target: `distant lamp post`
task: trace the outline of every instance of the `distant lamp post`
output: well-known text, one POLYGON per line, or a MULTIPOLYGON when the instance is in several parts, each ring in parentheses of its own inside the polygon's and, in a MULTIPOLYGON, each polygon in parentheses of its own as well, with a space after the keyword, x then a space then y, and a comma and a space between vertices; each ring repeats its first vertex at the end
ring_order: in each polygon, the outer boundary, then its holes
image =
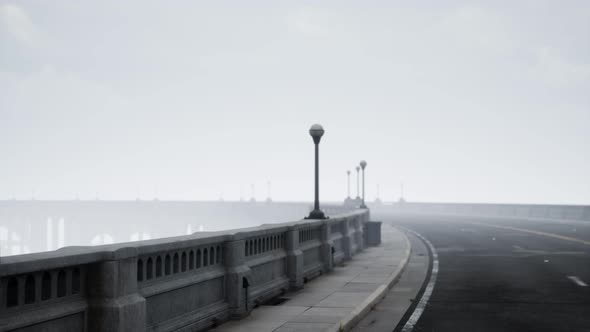
POLYGON ((367 208, 367 206, 365 204, 365 169, 367 165, 366 161, 362 160, 360 163, 360 166, 362 170, 362 202, 360 206, 360 208, 367 208))
POLYGON ((267 181, 267 197, 266 201, 267 203, 271 203, 272 202, 271 193, 271 182, 269 181, 267 181))
POLYGON ((347 200, 351 199, 350 198, 350 172, 351 174, 350 170, 347 170, 347 200))
POLYGON ((255 185, 253 184, 251 184, 251 195, 250 202, 252 202, 252 203, 256 202, 255 195, 255 185))
POLYGON ((315 147, 315 192, 314 209, 310 213, 307 219, 326 219, 325 213, 320 210, 319 201, 319 145, 321 138, 324 134, 324 130, 322 126, 318 124, 313 124, 310 129, 309 132, 313 140, 315 147))
POLYGON ((404 193, 404 186, 403 182, 400 182, 400 195, 399 202, 401 203, 405 202, 404 193))
POLYGON ((356 185, 357 191, 356 189, 357 194, 356 196, 356 200, 360 200, 359 189, 359 175, 360 167, 358 166, 356 166, 356 174, 357 172, 356 181, 356 185))
POLYGON ((375 203, 377 204, 381 204, 382 202, 380 198, 380 184, 377 184, 376 187, 376 194, 375 203))

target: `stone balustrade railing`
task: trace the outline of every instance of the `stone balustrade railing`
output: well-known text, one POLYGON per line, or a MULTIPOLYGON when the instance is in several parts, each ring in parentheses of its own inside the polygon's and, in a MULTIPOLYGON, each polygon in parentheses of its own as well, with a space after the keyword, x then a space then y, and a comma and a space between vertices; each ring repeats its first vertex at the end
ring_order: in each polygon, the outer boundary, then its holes
POLYGON ((331 270, 333 265, 350 258, 368 242, 363 231, 369 217, 369 210, 340 210, 337 214, 326 220, 307 220, 213 233, 195 233, 191 235, 94 247, 67 247, 56 251, 7 257, 0 260, 0 331, 188 331, 203 330, 229 319, 242 317, 256 306, 289 290, 301 288, 306 281, 331 270))

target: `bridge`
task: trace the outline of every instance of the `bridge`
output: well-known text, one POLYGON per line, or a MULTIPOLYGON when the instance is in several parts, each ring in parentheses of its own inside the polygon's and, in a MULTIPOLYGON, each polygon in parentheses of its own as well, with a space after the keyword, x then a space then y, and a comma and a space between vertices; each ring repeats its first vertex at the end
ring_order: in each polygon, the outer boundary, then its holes
MULTIPOLYGON (((344 326, 346 330, 378 329, 388 331, 412 321, 387 311, 388 306, 373 312, 380 299, 411 303, 399 289, 412 290, 411 298, 424 298, 425 286, 432 282, 432 273, 417 277, 416 269, 428 270, 436 260, 441 274, 432 300, 447 303, 423 308, 423 318, 412 323, 421 328, 461 329, 474 324, 475 319, 465 321, 465 315, 456 312, 474 312, 478 320, 484 313, 466 303, 456 301, 452 296, 479 296, 482 286, 464 284, 463 278, 480 278, 486 283, 486 277, 476 273, 499 274, 504 283, 515 283, 523 273, 532 283, 513 287, 531 287, 532 292, 542 287, 546 296, 562 299, 570 307, 560 314, 572 318, 588 309, 583 284, 590 279, 589 271, 581 268, 590 256, 590 206, 395 202, 368 204, 370 209, 359 209, 353 204, 325 205, 330 219, 308 219, 221 231, 192 233, 188 235, 96 246, 72 246, 53 251, 3 257, 0 266, 0 331, 199 331, 213 328, 231 320, 240 320, 257 307, 317 279, 328 278, 334 269, 381 240, 380 222, 371 222, 371 216, 404 230, 412 245, 413 255, 403 270, 400 281, 381 289, 381 295, 357 308, 358 314, 344 326), (498 248, 506 255, 513 254, 522 266, 494 261, 495 272, 486 269, 481 257, 496 256, 492 244, 480 249, 477 260, 460 261, 465 265, 449 265, 449 260, 461 260, 461 253, 470 252, 473 238, 482 236, 489 241, 513 241, 511 246, 498 248), (530 275, 531 266, 524 264, 523 257, 562 258, 567 261, 559 266, 559 284, 543 275, 530 275), (451 291, 459 287, 467 287, 474 295, 451 291), (547 239, 560 242, 561 251, 553 252, 555 244, 546 243, 547 239), (429 260, 420 264, 414 261, 430 251, 429 260), (508 266, 515 275, 508 277, 502 273, 508 266), (473 271, 473 266, 478 264, 481 272, 473 271)), ((271 216, 288 206, 295 215, 312 208, 307 203, 252 204, 216 202, 211 204, 242 204, 240 214, 248 206, 250 215, 271 216)), ((532 318, 540 304, 521 304, 519 314, 532 318)), ((521 303, 522 290, 508 289, 497 295, 512 298, 515 303, 521 303)), ((143 206, 162 203, 169 211, 180 203, 142 202, 143 206)), ((507 313, 485 312, 491 322, 507 313)), ((114 210, 136 202, 112 203, 114 210)), ((578 317, 574 327, 582 327, 589 322, 578 317)), ((403 306, 403 313, 416 312, 416 306, 403 306)), ((556 324, 552 315, 546 315, 544 324, 556 324)), ((182 207, 203 206, 208 204, 184 202, 182 207)), ((196 222, 188 216, 177 225, 183 230, 185 221, 196 222)), ((94 202, 104 209, 109 202, 94 202)), ((45 205, 54 207, 59 203, 51 202, 45 205)), ((485 297, 481 301, 496 301, 485 297)))
MULTIPOLYGON (((343 206, 326 207, 332 218, 320 220, 306 220, 216 232, 197 232, 189 235, 90 247, 67 247, 54 251, 5 257, 1 260, 0 317, 0 331, 155 331, 200 330, 233 318, 242 317, 256 305, 292 289, 301 288, 306 280, 329 272, 334 265, 349 259, 364 248, 366 243, 376 243, 378 234, 370 238, 369 210, 359 209, 343 206)), ((265 205, 267 215, 272 215, 278 209, 284 212, 285 204, 265 205)), ((116 204, 110 209, 118 209, 131 203, 116 204)), ((102 208, 109 204, 100 202, 98 208, 102 208)), ((255 205, 248 205, 250 209, 260 209, 255 205)), ((294 204, 298 209, 303 204, 294 204)))

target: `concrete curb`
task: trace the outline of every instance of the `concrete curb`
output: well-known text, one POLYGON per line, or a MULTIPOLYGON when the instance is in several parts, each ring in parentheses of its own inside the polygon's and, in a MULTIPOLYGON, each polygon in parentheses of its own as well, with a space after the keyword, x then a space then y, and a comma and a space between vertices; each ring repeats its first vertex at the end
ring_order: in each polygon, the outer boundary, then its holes
POLYGON ((330 327, 327 331, 332 332, 349 331, 363 318, 385 297, 387 293, 395 284, 399 279, 408 262, 411 251, 411 245, 409 240, 405 233, 401 229, 394 227, 403 235, 406 245, 405 255, 398 267, 390 276, 385 283, 381 285, 351 312, 337 323, 330 327))

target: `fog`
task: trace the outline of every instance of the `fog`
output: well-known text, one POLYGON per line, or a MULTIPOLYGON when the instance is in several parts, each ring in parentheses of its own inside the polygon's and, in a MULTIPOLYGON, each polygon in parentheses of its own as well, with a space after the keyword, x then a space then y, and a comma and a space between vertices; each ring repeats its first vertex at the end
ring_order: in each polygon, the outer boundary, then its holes
POLYGON ((196 232, 214 232, 240 229, 273 223, 280 223, 299 220, 305 217, 309 211, 310 203, 279 203, 267 201, 261 202, 210 202, 145 200, 127 201, 104 201, 100 200, 86 201, 79 200, 53 201, 27 200, 29 201, 0 201, 0 256, 7 256, 54 250, 69 246, 78 246, 101 245, 124 242, 155 239, 192 234, 196 232))
POLYGON ((548 203, 587 203, 590 196, 589 166, 590 74, 590 5, 585 1, 547 2, 463 1, 406 3, 396 2, 280 2, 175 2, 128 1, 73 2, 3 1, 0 5, 0 149, 1 153, 0 198, 36 199, 122 199, 151 198, 192 200, 249 198, 251 183, 259 200, 266 198, 266 183, 271 180, 273 198, 284 201, 311 200, 313 144, 306 131, 312 123, 322 123, 327 131, 321 145, 322 197, 338 201, 346 195, 346 170, 353 169, 360 159, 367 159, 367 197, 374 199, 378 183, 383 199, 396 200, 403 181, 407 198, 416 201, 548 203))
POLYGON ((307 131, 313 123, 322 123, 326 132, 320 145, 321 197, 323 201, 342 201, 347 195, 347 170, 351 170, 352 191, 355 195, 355 167, 361 159, 367 160, 366 200, 398 201, 403 183, 405 200, 417 202, 472 202, 590 204, 590 148, 590 4, 586 1, 495 1, 355 2, 185 1, 170 3, 150 1, 50 1, 1 1, 0 6, 0 200, 38 200, 215 201, 264 200, 270 196, 276 202, 310 202, 313 198, 313 143, 307 131))

